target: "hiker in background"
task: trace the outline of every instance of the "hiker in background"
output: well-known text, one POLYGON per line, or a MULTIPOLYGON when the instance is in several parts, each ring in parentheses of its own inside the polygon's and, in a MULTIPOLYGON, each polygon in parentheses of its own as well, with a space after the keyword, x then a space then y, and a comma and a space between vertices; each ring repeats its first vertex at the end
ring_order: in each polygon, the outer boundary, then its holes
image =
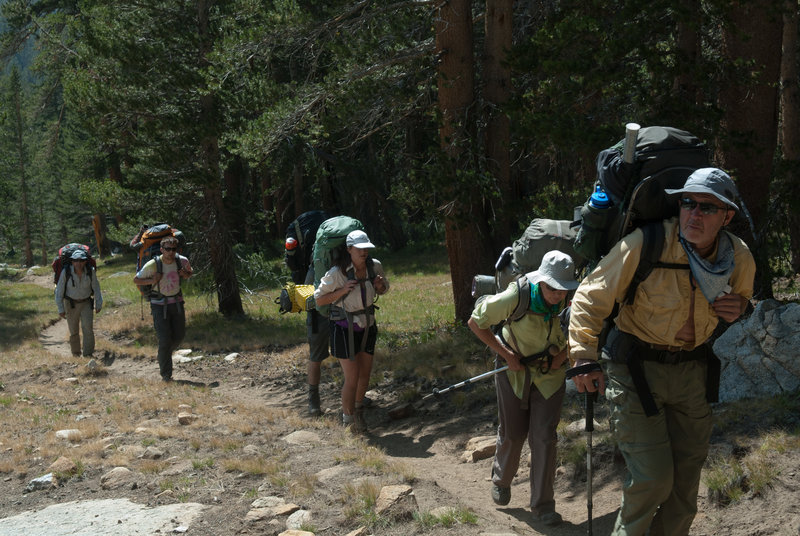
POLYGON ((682 188, 664 190, 680 206, 679 216, 664 221, 665 241, 659 261, 671 265, 659 266, 639 284, 634 302, 629 305, 622 302, 643 251, 643 233, 639 228, 619 241, 582 282, 572 301, 569 331, 570 357, 575 366, 595 363, 598 358, 598 336, 616 301, 621 304, 616 322, 601 353, 609 380, 607 390, 600 369, 573 378, 579 392, 604 391, 611 405, 611 420, 615 438, 625 459, 629 474, 623 488, 622 502, 613 535, 669 534, 678 536, 688 534, 697 510, 697 497, 701 470, 708 452, 712 426, 711 409, 707 397, 714 400, 719 383, 719 362, 712 352, 710 340, 720 320, 733 323, 744 311, 753 292, 755 262, 744 241, 723 229, 737 213, 735 184, 727 174, 716 168, 700 168, 690 175, 682 188))
POLYGON ((331 352, 338 359, 344 373, 344 383, 342 391, 343 424, 350 425, 357 432, 366 432, 366 426, 363 416, 363 401, 367 390, 372 369, 377 333, 373 304, 379 295, 385 294, 389 289, 389 282, 379 261, 370 257, 370 250, 375 248, 365 232, 359 230, 348 233, 345 243, 348 255, 340 255, 338 263, 325 273, 313 295, 318 305, 331 305, 329 323, 331 352))
POLYGON ((77 357, 81 355, 81 331, 83 336, 83 344, 82 348, 84 357, 92 357, 95 346, 95 340, 93 332, 93 311, 99 313, 102 308, 103 299, 98 279, 91 266, 87 266, 89 257, 83 249, 76 249, 71 255, 71 266, 64 266, 58 278, 55 293, 55 300, 60 318, 66 318, 70 335, 69 342, 72 355, 77 357))
POLYGON ((166 382, 172 381, 173 366, 172 361, 172 354, 179 346, 185 336, 185 317, 184 302, 181 291, 181 280, 191 278, 193 271, 188 259, 178 253, 179 241, 175 236, 167 236, 160 241, 161 255, 150 260, 139 270, 134 278, 134 283, 138 285, 151 285, 151 290, 149 296, 154 326, 158 340, 158 361, 162 380, 166 382))
POLYGON ((143 235, 147 230, 150 226, 143 224, 137 234, 130 240, 129 246, 136 251, 141 248, 143 244, 141 241, 143 235))
MULTIPOLYGON (((327 212, 319 210, 305 212, 296 218, 288 227, 286 237, 284 262, 291 271, 292 280, 296 284, 313 285, 315 276, 314 267, 311 261, 314 243, 319 225, 330 217, 327 212)), ((319 390, 319 386, 321 378, 321 364, 329 355, 328 340, 330 335, 326 320, 314 309, 309 309, 306 315, 307 338, 309 346, 309 360, 307 364, 308 402, 308 411, 311 416, 318 416, 322 414, 319 390)))
POLYGON ((496 451, 492 469, 492 500, 500 506, 509 504, 511 496, 510 485, 518 470, 522 448, 527 437, 531 453, 530 474, 530 506, 534 521, 550 526, 558 525, 563 519, 555 510, 554 489, 557 448, 557 431, 565 389, 566 339, 557 315, 566 305, 567 292, 577 287, 574 264, 570 256, 559 251, 551 251, 545 254, 538 269, 526 275, 529 285, 521 288, 514 282, 503 292, 488 297, 477 304, 467 324, 478 338, 496 353, 495 366, 508 365, 508 371, 495 375, 499 421, 496 451), (530 311, 518 321, 504 323, 515 309, 519 300, 519 292, 531 292, 530 311), (502 329, 496 336, 491 327, 502 323, 502 329))

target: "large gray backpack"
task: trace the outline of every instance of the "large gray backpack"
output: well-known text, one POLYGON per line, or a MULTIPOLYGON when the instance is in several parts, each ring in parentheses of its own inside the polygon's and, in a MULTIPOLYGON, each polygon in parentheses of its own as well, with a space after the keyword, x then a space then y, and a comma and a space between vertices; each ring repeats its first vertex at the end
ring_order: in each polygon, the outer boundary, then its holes
POLYGON ((575 252, 573 245, 577 232, 569 220, 556 220, 537 218, 531 222, 522 235, 503 251, 495 265, 495 272, 494 276, 484 275, 477 275, 473 278, 472 295, 476 300, 476 305, 487 296, 505 291, 512 282, 518 284, 520 299, 513 313, 505 322, 518 320, 524 316, 530 305, 530 293, 522 290, 527 287, 528 280, 524 275, 538 269, 545 254, 550 251, 559 250, 571 256, 578 272, 586 263, 585 259, 575 252))

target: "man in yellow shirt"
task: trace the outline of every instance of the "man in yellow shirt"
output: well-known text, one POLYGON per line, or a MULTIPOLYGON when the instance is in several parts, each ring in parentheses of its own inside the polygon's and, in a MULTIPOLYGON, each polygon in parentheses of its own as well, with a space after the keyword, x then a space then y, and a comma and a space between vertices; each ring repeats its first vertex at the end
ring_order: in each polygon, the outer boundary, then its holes
POLYGON ((630 473, 623 487, 622 503, 613 534, 617 536, 644 535, 687 535, 695 515, 700 474, 708 452, 712 422, 707 390, 713 393, 718 385, 718 362, 708 344, 720 319, 733 323, 744 311, 753 292, 755 262, 744 241, 723 230, 737 212, 735 184, 725 172, 715 168, 700 168, 690 175, 683 188, 665 191, 679 203, 679 217, 663 221, 664 245, 658 262, 671 266, 657 268, 637 287, 633 303, 623 303, 642 254, 644 235, 639 228, 618 242, 579 286, 572 303, 569 330, 570 358, 574 367, 604 361, 608 378, 607 390, 600 369, 573 377, 579 392, 604 392, 611 405, 611 426, 630 473), (615 303, 620 303, 619 314, 602 350, 597 348, 603 320, 611 314, 615 303))

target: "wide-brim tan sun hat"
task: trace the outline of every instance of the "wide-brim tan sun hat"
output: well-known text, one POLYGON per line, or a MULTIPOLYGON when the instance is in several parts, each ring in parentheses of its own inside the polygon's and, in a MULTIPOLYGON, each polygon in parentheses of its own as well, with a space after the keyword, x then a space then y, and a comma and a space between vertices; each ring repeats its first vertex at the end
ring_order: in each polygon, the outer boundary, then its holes
POLYGON ((567 254, 557 250, 553 250, 545 254, 538 269, 527 274, 527 278, 531 284, 542 282, 557 290, 573 290, 577 288, 579 284, 575 277, 575 266, 571 257, 567 254))

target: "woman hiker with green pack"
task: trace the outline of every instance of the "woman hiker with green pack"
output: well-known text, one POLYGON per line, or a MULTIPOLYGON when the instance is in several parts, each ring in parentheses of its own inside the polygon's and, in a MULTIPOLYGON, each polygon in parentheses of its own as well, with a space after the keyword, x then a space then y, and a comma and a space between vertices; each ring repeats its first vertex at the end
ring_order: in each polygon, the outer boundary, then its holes
POLYGON ((577 287, 574 264, 570 256, 560 251, 551 251, 545 254, 538 269, 526 275, 528 285, 521 286, 514 282, 504 291, 479 302, 468 321, 469 327, 486 345, 497 353, 496 365, 508 364, 508 371, 495 375, 499 420, 496 451, 492 471, 492 498, 497 505, 508 505, 511 498, 510 485, 519 467, 521 451, 527 437, 531 452, 530 479, 530 502, 532 521, 551 526, 559 524, 563 519, 555 510, 554 489, 557 437, 556 428, 559 422, 565 389, 566 338, 561 328, 558 313, 565 307, 567 293, 577 287), (505 323, 514 311, 520 299, 519 292, 531 292, 530 307, 524 316, 516 321, 505 323), (491 327, 503 323, 502 329, 496 336, 491 327))
POLYGON ((375 248, 364 231, 357 230, 348 234, 345 242, 347 255, 340 255, 336 265, 326 272, 314 294, 316 304, 322 306, 330 304, 330 353, 338 359, 344 373, 344 383, 341 394, 342 400, 343 422, 357 432, 367 431, 363 416, 363 402, 371 374, 377 333, 373 304, 377 297, 386 293, 389 288, 389 282, 384 273, 381 263, 370 256, 370 250, 375 248))

